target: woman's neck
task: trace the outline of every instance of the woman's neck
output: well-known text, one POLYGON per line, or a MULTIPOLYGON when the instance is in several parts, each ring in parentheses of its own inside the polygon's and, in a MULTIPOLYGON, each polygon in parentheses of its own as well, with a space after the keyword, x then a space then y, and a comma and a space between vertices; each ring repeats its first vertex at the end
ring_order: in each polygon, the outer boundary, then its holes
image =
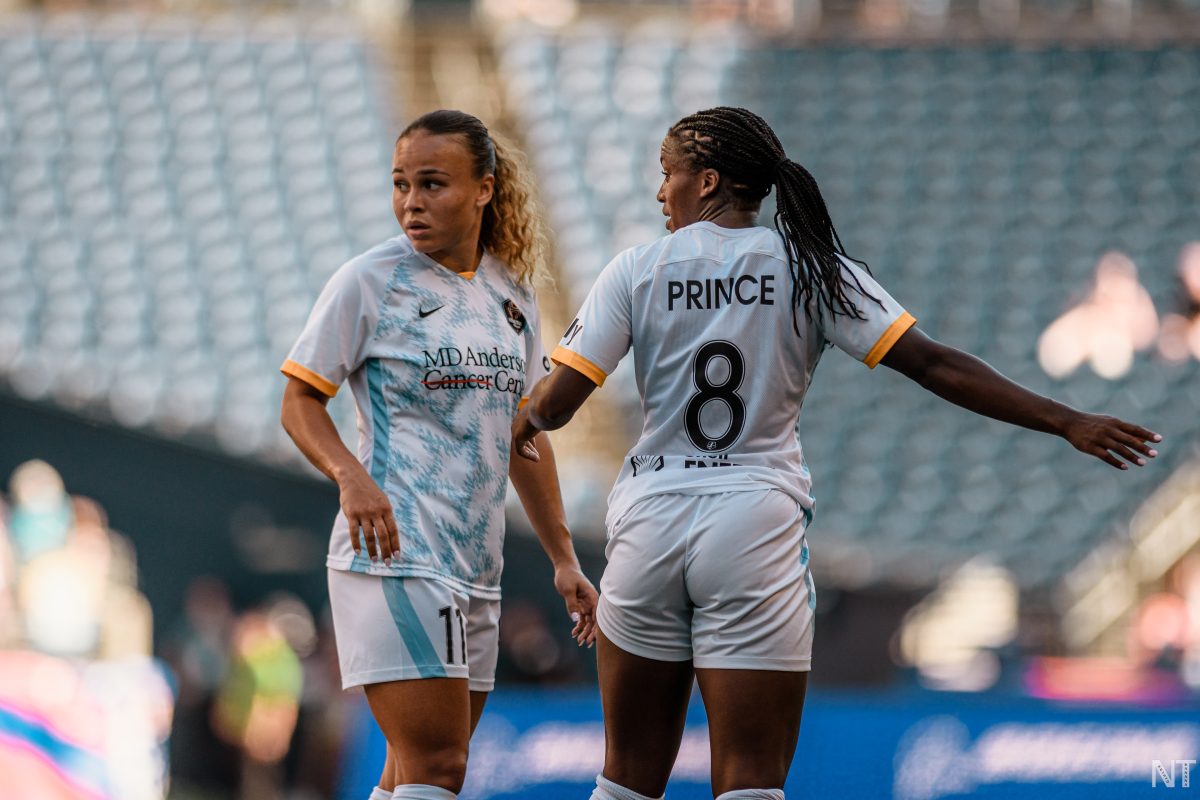
POLYGON ((757 219, 757 210, 752 210, 737 209, 728 203, 717 203, 702 209, 698 221, 708 221, 721 227, 730 228, 745 228, 754 227, 758 224, 757 219))
POLYGON ((428 256, 442 266, 456 273, 462 273, 475 272, 481 262, 484 250, 477 237, 465 240, 464 243, 447 249, 428 253, 428 256))

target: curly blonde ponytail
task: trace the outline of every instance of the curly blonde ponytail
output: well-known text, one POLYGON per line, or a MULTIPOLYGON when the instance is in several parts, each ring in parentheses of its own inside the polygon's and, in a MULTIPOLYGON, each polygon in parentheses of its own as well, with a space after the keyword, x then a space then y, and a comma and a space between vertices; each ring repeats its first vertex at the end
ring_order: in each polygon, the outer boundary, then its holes
POLYGON ((400 140, 417 129, 437 134, 462 136, 473 160, 476 179, 492 173, 495 179, 492 199, 484 211, 481 232, 481 243, 486 250, 509 266, 518 282, 531 285, 542 281, 548 250, 548 239, 543 225, 541 210, 538 206, 529 167, 522 153, 510 144, 493 137, 478 118, 460 111, 440 110, 426 114, 409 124, 401 134, 400 140))
POLYGON ((493 137, 495 156, 495 183, 493 197, 484 213, 481 236, 484 247, 496 257, 509 265, 519 282, 533 284, 543 275, 548 249, 548 243, 528 164, 523 154, 509 143, 493 137))

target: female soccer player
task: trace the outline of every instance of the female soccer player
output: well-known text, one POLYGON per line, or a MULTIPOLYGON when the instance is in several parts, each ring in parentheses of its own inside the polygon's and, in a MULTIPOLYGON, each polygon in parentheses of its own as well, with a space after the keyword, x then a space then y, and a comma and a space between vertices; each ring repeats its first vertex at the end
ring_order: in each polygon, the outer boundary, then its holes
POLYGON ((805 168, 787 158, 778 139, 764 120, 743 108, 716 108, 685 117, 671 128, 661 148, 663 179, 658 195, 672 235, 618 255, 604 270, 551 358, 559 364, 513 423, 514 449, 526 458, 538 458, 538 431, 562 427, 632 346, 645 417, 641 433, 609 496, 607 566, 600 589, 598 661, 608 749, 593 800, 639 800, 662 795, 678 749, 693 675, 698 681, 710 722, 713 790, 720 800, 780 798, 796 745, 811 654, 815 602, 804 532, 811 515, 810 479, 795 432, 802 401, 823 348, 831 343, 872 367, 882 362, 951 402, 996 419, 1062 436, 1078 449, 1125 469, 1122 459, 1140 466, 1156 454, 1146 443, 1162 437, 1121 420, 1079 412, 1026 390, 968 354, 931 340, 862 265, 846 257, 816 183, 805 168), (761 202, 773 186, 777 192, 776 232, 755 224, 761 202))
POLYGON ((526 177, 478 119, 458 111, 435 111, 412 122, 397 140, 393 162, 393 209, 404 232, 342 265, 327 284, 282 370, 289 378, 282 405, 282 424, 308 459, 339 486, 341 509, 334 524, 327 561, 331 603, 344 688, 363 685, 369 705, 388 742, 386 765, 371 800, 451 800, 463 786, 470 736, 495 682, 506 478, 510 476, 555 570, 555 585, 576 622, 573 633, 581 643, 594 639, 595 590, 580 570, 567 528, 552 456, 538 464, 510 458, 509 427, 526 392, 549 368, 540 343, 538 309, 530 283, 545 241, 532 210, 526 177), (325 405, 347 379, 358 407, 358 457, 343 446, 325 405))

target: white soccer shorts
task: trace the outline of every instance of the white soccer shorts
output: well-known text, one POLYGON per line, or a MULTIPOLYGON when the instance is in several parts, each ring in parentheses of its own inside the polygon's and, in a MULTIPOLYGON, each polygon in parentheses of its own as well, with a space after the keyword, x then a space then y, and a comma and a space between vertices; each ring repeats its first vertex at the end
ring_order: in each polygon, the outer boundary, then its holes
POLYGON ((693 661, 697 668, 803 671, 810 670, 816 603, 804 533, 808 514, 791 496, 777 489, 705 495, 660 494, 651 496, 635 504, 613 528, 606 550, 608 565, 602 579, 597 621, 604 635, 621 649, 639 656, 664 661, 693 661))
POLYGON ((467 679, 470 691, 492 691, 498 652, 500 601, 475 598, 440 581, 426 578, 388 577, 328 569, 330 597, 343 689, 387 681, 445 677, 467 679))

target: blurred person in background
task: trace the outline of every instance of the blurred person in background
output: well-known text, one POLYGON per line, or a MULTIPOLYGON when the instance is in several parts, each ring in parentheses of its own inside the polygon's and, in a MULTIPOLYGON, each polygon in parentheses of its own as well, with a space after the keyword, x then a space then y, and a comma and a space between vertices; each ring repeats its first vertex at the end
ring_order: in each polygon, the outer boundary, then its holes
POLYGON ((538 308, 532 285, 545 246, 524 165, 493 138, 480 120, 459 111, 435 111, 412 122, 397 139, 393 161, 393 211, 404 232, 344 264, 328 281, 282 370, 288 377, 281 412, 282 424, 305 456, 340 488, 340 509, 332 530, 327 565, 343 688, 364 686, 368 704, 388 743, 386 762, 371 800, 453 800, 464 781, 469 740, 492 688, 496 666, 506 479, 510 477, 555 571, 554 584, 575 620, 573 634, 581 644, 593 638, 596 592, 579 567, 563 510, 557 475, 548 440, 539 440, 545 460, 510 462, 509 427, 524 397, 549 367, 541 345, 538 308), (358 456, 344 446, 325 406, 348 380, 359 412, 358 456))
POLYGON ((44 461, 35 460, 24 463, 14 471, 8 484, 13 505, 10 525, 19 563, 25 563, 38 554, 61 546, 65 541, 72 522, 71 504, 62 480, 56 470, 44 461))
POLYGON ((230 644, 236 619, 227 587, 221 579, 213 576, 199 576, 190 582, 185 593, 183 617, 168 632, 162 651, 176 678, 178 700, 171 733, 170 759, 173 790, 183 798, 228 797, 237 789, 240 756, 237 745, 218 736, 212 724, 217 693, 224 683, 230 660, 230 644))
POLYGON ((238 748, 242 754, 239 797, 270 800, 282 797, 283 776, 281 764, 290 747, 298 716, 303 679, 300 661, 279 624, 278 617, 268 608, 252 610, 242 615, 234 625, 230 664, 216 698, 212 720, 214 729, 222 739, 238 748))
POLYGON ((9 519, 9 510, 6 503, 0 497, 0 650, 16 645, 19 641, 21 626, 16 597, 17 565, 8 523, 9 519))
POLYGON ((160 800, 165 791, 167 775, 166 746, 174 703, 164 669, 152 657, 152 618, 148 602, 137 587, 136 559, 130 543, 110 529, 103 507, 91 499, 69 496, 58 472, 42 461, 32 461, 17 467, 10 482, 13 500, 12 529, 17 535, 16 558, 8 558, 7 537, 0 535, 0 572, 6 597, 16 597, 15 613, 1 614, 10 649, 0 651, 0 770, 25 797, 68 798, 82 796, 119 797, 123 800, 160 800))
POLYGON ((805 392, 824 348, 833 344, 872 368, 882 362, 952 403, 1002 421, 1061 436, 1079 450, 1119 468, 1144 464, 1157 453, 1145 443, 1162 438, 1136 425, 1071 409, 1011 382, 971 355, 931 340, 861 264, 847 257, 812 174, 788 157, 767 122, 745 109, 723 107, 699 112, 672 125, 660 149, 663 179, 658 195, 671 235, 620 254, 604 269, 552 357, 559 366, 539 385, 513 425, 514 449, 524 458, 537 459, 539 432, 563 426, 632 348, 645 417, 642 437, 631 450, 609 498, 607 558, 600 603, 598 664, 606 733, 606 756, 592 800, 640 800, 662 796, 679 748, 693 677, 698 681, 710 724, 713 792, 722 800, 780 800, 797 742, 810 664, 816 603, 805 533, 812 512, 811 481, 795 431, 805 392), (773 188, 777 191, 776 231, 757 225, 760 204, 773 188))

